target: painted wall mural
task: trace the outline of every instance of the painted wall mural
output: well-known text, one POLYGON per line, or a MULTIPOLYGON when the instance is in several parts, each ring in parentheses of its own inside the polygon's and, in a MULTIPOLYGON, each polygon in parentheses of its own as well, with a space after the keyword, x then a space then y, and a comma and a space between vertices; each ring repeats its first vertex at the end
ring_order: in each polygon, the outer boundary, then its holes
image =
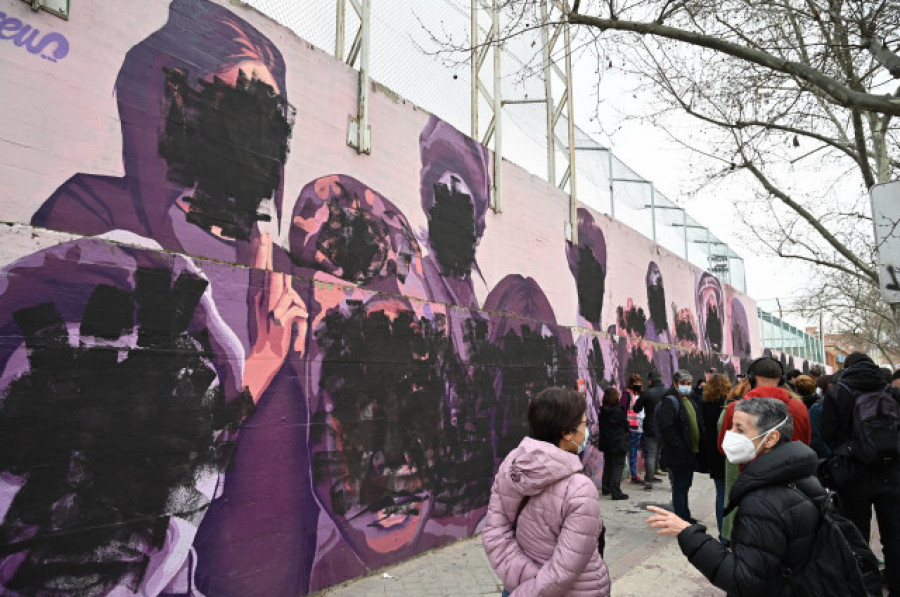
MULTIPOLYGON (((504 165, 505 213, 490 211, 491 155, 449 124, 372 87, 373 154, 362 157, 346 146, 346 118, 356 110, 356 73, 252 10, 213 0, 137 2, 129 12, 103 10, 99 0, 84 0, 63 24, 17 0, 0 0, 0 23, 11 43, 0 45, 0 101, 6 117, 0 131, 0 199, 7 215, 0 252, 0 586, 3 595, 303 595, 479 531, 496 466, 526 431, 525 413, 530 396, 550 385, 583 386, 592 416, 604 389, 655 369, 668 381, 675 370, 740 372, 761 351, 754 302, 601 213, 578 209, 579 245, 564 241, 567 197, 512 165, 504 165), (54 41, 56 61, 30 58, 54 41)), ((599 483, 603 456, 591 446, 583 459, 599 483)))

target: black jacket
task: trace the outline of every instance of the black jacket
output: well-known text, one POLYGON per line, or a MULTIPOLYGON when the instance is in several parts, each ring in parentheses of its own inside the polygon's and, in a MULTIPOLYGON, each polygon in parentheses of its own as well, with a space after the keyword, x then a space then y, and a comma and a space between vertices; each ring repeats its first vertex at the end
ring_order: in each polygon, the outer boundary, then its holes
POLYGON ((839 373, 837 380, 829 389, 823 401, 821 421, 821 434, 828 446, 833 450, 850 440, 853 411, 856 399, 861 393, 878 390, 887 385, 883 374, 879 367, 870 361, 862 361, 839 373))
POLYGON ((725 458, 718 449, 718 420, 724 408, 724 399, 716 402, 703 402, 700 406, 700 415, 704 432, 701 439, 701 459, 705 461, 710 477, 714 479, 725 479, 725 458))
POLYGON ((600 411, 598 419, 599 430, 598 449, 603 452, 613 454, 623 454, 628 452, 630 447, 630 431, 625 410, 620 406, 603 406, 600 411))
MULTIPOLYGON (((670 388, 663 397, 657 412, 658 427, 662 445, 662 461, 666 467, 698 469, 700 464, 698 458, 700 453, 695 453, 691 445, 689 415, 687 410, 682 404, 676 389, 670 388)), ((697 423, 700 434, 700 444, 703 444, 703 426, 699 408, 692 401, 697 419, 697 423)))
POLYGON ((643 424, 643 431, 644 437, 651 438, 659 437, 659 430, 657 420, 657 410, 661 400, 667 389, 660 380, 651 383, 650 387, 642 393, 633 406, 633 410, 638 413, 645 409, 645 416, 643 424))
POLYGON ((815 505, 797 490, 811 497, 823 494, 824 490, 814 476, 817 466, 817 455, 802 442, 796 441, 782 444, 746 465, 732 489, 729 500, 729 510, 739 505, 732 535, 732 552, 728 550, 707 533, 702 525, 692 525, 678 535, 679 546, 692 564, 717 587, 726 591, 729 596, 754 597, 787 597, 791 595, 788 583, 781 573, 785 567, 795 568, 803 564, 803 556, 810 553, 821 515, 815 505), (798 489, 790 488, 787 483, 793 483, 798 489))

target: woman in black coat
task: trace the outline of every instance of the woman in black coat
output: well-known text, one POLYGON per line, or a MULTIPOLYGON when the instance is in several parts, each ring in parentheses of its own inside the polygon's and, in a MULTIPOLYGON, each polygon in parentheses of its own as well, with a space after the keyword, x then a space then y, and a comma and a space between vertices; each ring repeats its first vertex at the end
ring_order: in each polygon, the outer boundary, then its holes
POLYGON ((718 423, 725 404, 725 400, 731 390, 731 385, 727 376, 720 374, 713 374, 707 382, 703 394, 703 401, 700 408, 701 416, 705 433, 701 439, 701 453, 707 466, 710 478, 714 481, 716 492, 716 501, 715 505, 717 525, 720 540, 727 545, 727 541, 722 538, 722 529, 724 513, 725 481, 725 458, 718 449, 718 423))
POLYGON ((803 558, 810 553, 819 524, 819 511, 809 498, 822 495, 824 490, 815 477, 817 462, 816 454, 802 442, 789 442, 793 432, 793 422, 783 402, 774 399, 755 398, 738 401, 734 415, 734 423, 723 445, 730 462, 747 463, 731 491, 729 509, 739 506, 732 535, 732 551, 704 532, 705 526, 689 523, 662 509, 648 506, 655 514, 646 521, 661 534, 676 535, 682 551, 692 564, 717 587, 726 591, 728 595, 780 597, 793 594, 783 573, 786 567, 796 570, 804 564, 803 558))
POLYGON ((598 448, 604 455, 604 464, 601 482, 601 494, 610 495, 612 500, 623 500, 629 497, 621 490, 620 486, 624 470, 625 458, 630 446, 630 430, 625 411, 620 404, 620 392, 615 388, 609 388, 604 391, 598 421, 599 431, 598 448))

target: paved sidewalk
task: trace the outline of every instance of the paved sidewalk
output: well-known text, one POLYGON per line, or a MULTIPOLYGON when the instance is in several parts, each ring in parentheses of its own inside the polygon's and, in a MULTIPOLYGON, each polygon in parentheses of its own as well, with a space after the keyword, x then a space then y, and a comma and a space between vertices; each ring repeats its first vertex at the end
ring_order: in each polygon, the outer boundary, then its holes
MULTIPOLYGON (((668 481, 658 484, 651 493, 625 481, 622 488, 631 496, 629 500, 613 501, 601 496, 601 509, 607 528, 606 560, 613 582, 613 594, 617 597, 634 597, 650 595, 672 595, 702 597, 717 597, 725 594, 712 587, 706 579, 690 565, 681 553, 674 537, 659 537, 645 525, 647 504, 671 508, 670 487, 668 481)), ((367 577, 351 581, 317 593, 323 597, 361 597, 380 596, 415 597, 474 597, 484 595, 499 596, 502 588, 483 551, 480 534, 476 536, 427 553, 398 565, 381 570, 367 577)), ((696 474, 690 496, 692 514, 715 532, 714 485, 707 475, 696 474)))

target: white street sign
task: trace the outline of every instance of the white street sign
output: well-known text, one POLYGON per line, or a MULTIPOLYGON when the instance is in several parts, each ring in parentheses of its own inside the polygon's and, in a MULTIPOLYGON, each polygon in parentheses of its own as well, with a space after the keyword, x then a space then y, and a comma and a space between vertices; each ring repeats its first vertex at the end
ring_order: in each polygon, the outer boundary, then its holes
POLYGON ((877 252, 877 258, 879 277, 882 295, 888 303, 900 303, 900 180, 876 185, 871 188, 870 194, 877 252))

